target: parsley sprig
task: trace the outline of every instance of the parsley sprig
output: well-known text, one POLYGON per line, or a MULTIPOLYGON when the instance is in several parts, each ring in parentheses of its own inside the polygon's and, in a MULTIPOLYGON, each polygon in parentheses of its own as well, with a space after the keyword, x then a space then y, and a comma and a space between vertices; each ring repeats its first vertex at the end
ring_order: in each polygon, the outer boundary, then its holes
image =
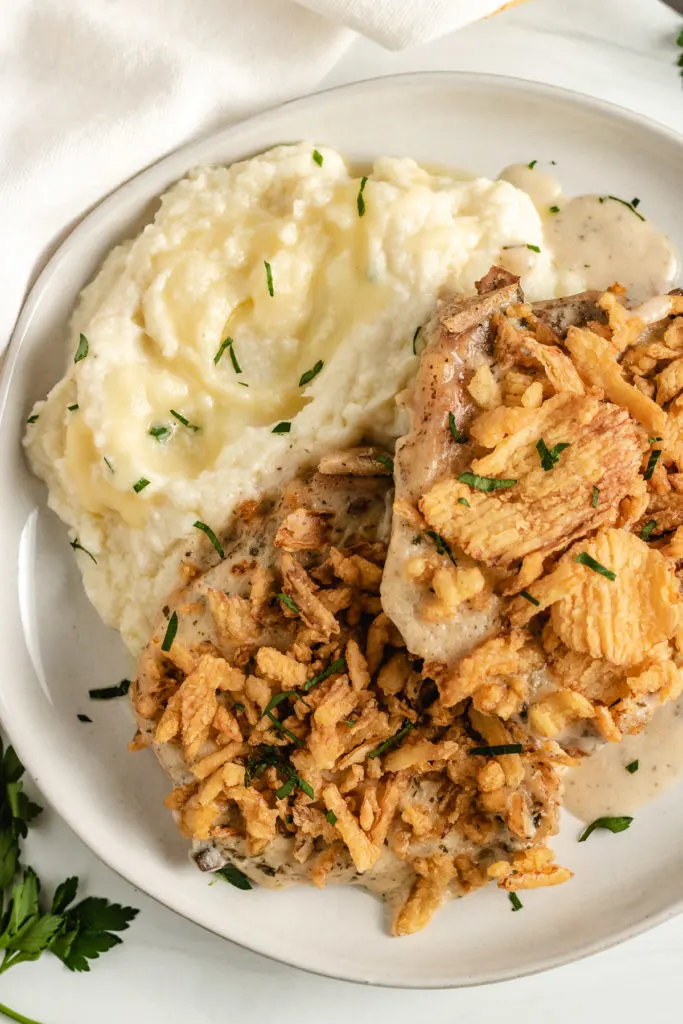
MULTIPOLYGON (((96 897, 88 897, 75 904, 79 881, 77 877, 69 877, 56 888, 51 902, 41 901, 41 885, 35 870, 20 864, 20 842, 27 834, 29 824, 42 810, 23 793, 22 779, 24 769, 11 746, 4 751, 0 740, 0 885, 2 889, 2 916, 0 922, 1 975, 17 964, 37 960, 45 952, 51 952, 72 972, 90 971, 90 962, 122 941, 116 933, 126 930, 139 911, 96 897)), ((28 1024, 38 1024, 1 1003, 0 1014, 10 1019, 28 1024)))

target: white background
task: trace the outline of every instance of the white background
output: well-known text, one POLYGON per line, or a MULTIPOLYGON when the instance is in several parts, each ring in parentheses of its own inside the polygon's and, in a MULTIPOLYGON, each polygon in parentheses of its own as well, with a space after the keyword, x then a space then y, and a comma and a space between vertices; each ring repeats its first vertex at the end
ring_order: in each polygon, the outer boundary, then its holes
MULTIPOLYGON (((548 1021, 561 1024, 611 1019, 626 1024, 648 1018, 656 1023, 677 1012, 683 956, 683 917, 599 956, 546 974, 483 989, 422 993, 364 988, 313 977, 256 956, 202 931, 151 901, 101 865, 49 810, 35 825, 25 860, 34 864, 48 887, 68 874, 80 874, 86 891, 137 906, 141 910, 123 945, 96 963, 90 975, 72 976, 52 957, 18 967, 0 979, 0 1001, 45 1024, 116 1024, 122 1022, 205 1024, 224 1021, 314 1024, 407 1023, 417 1017, 437 1024, 548 1021)), ((392 54, 359 39, 321 86, 328 86, 401 71, 460 69, 508 74, 566 86, 632 108, 683 132, 683 81, 677 72, 675 39, 683 21, 656 0, 534 0, 528 5, 408 53, 392 54)))

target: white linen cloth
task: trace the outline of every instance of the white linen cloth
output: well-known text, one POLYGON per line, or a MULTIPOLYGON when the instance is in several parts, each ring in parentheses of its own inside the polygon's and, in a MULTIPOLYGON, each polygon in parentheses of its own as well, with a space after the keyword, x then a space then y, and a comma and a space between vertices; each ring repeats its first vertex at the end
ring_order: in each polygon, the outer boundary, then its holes
POLYGON ((85 211, 127 178, 188 139, 315 88, 359 31, 389 48, 401 48, 439 36, 504 6, 501 0, 185 0, 0 0, 0 222, 4 243, 0 248, 0 355, 6 345, 27 288, 50 251, 85 211))

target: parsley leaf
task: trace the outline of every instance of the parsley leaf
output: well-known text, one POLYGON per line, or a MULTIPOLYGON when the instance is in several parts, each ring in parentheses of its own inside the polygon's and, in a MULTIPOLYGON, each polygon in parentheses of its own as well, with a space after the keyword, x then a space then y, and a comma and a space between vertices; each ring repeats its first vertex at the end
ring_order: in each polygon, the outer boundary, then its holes
POLYGON ((367 176, 362 176, 357 198, 357 209, 359 217, 364 217, 366 210, 366 206, 363 193, 368 180, 367 176))
POLYGON ((301 614, 300 613, 299 609, 291 597, 284 593, 280 593, 276 595, 276 596, 279 601, 286 607, 293 612, 297 614, 301 614))
POLYGON ((168 439, 172 434, 172 428, 165 425, 154 425, 149 429, 148 434, 156 439, 157 441, 162 442, 168 439))
POLYGON ((501 479, 485 477, 469 472, 465 472, 457 477, 458 481, 465 483, 475 489, 485 492, 491 492, 496 490, 509 488, 517 484, 517 479, 501 479))
POLYGON ((587 552, 582 552, 575 556, 575 561, 586 566, 611 581, 616 580, 616 573, 602 565, 594 559, 587 552))
POLYGON ((167 628, 161 646, 161 650, 165 652, 170 651, 178 629, 178 616, 176 611, 174 611, 169 619, 167 628))
POLYGON ((316 149, 314 149, 312 155, 313 160, 319 167, 323 166, 324 159, 322 154, 316 149))
POLYGON ((170 409, 170 414, 177 420, 186 427, 195 432, 198 432, 201 428, 197 425, 191 423, 181 414, 174 409, 170 409))
POLYGON ((288 433, 291 431, 291 422, 286 421, 282 421, 273 428, 271 432, 275 434, 279 434, 288 433))
POLYGON ((633 820, 631 816, 608 816, 598 818, 588 825, 579 838, 578 842, 584 842, 596 829, 604 829, 614 833, 618 833, 628 829, 633 820))
POLYGON ((649 481, 652 477, 656 467, 662 454, 662 450, 655 449, 651 451, 646 468, 643 475, 644 480, 649 481))
POLYGON ((198 529, 205 533, 212 545, 219 555, 221 559, 225 558, 224 549, 213 531, 208 525, 201 521, 198 520, 194 522, 193 527, 198 529))
POLYGON ((325 816, 327 820, 331 825, 335 825, 338 819, 334 812, 330 810, 326 814, 325 816))
POLYGON ((452 411, 449 411, 448 416, 448 424, 450 432, 455 442, 461 444, 467 442, 467 437, 459 429, 456 423, 454 415, 452 411))
POLYGON ((511 744, 489 745, 480 746, 471 748, 468 752, 469 755, 494 756, 498 756, 510 754, 518 754, 523 752, 523 746, 519 743, 509 743, 511 744))
POLYGON ((332 675, 344 671, 347 666, 346 659, 342 657, 337 659, 330 664, 326 669, 315 675, 309 680, 305 682, 303 688, 305 692, 309 692, 312 688, 332 675))
POLYGON ((124 696, 128 693, 131 683, 129 679, 123 679, 119 684, 107 687, 93 689, 89 690, 89 698, 95 700, 108 700, 124 696))
POLYGON ((252 890, 253 888, 252 884, 245 874, 232 864, 227 864, 215 872, 216 875, 238 889, 245 891, 252 890))
POLYGON ((528 243, 526 243, 526 248, 536 253, 540 253, 541 251, 540 247, 536 245, 528 243))
POLYGON ((396 734, 385 741, 368 754, 368 758, 373 759, 391 749, 400 743, 400 742, 414 726, 413 722, 406 721, 400 730, 396 734))
POLYGON ((454 564, 456 564, 451 548, 445 539, 439 534, 431 530, 426 531, 426 533, 435 543, 438 555, 447 555, 454 564))
POLYGON ((545 472, 552 470, 559 460, 559 455, 569 447, 569 443, 562 443, 556 444, 550 451, 541 437, 535 446, 540 458, 542 467, 545 472))
POLYGON ((515 912, 520 910, 524 907, 516 892, 511 892, 507 894, 512 905, 512 911, 515 912))
MULTIPOLYGON (((612 195, 605 196, 605 198, 619 203, 627 208, 637 217, 642 221, 646 221, 646 218, 636 210, 634 204, 612 195)), ((600 200, 604 202, 604 199, 600 200)))
POLYGON ((70 546, 75 550, 80 550, 87 554, 90 559, 97 565, 97 561, 94 555, 80 544, 78 538, 74 538, 74 540, 70 541, 70 546))
POLYGON ((592 507, 597 508, 599 501, 599 497, 600 493, 599 489, 595 486, 593 486, 592 491, 592 507))
POLYGON ((375 461, 382 465, 393 475, 394 469, 394 463, 392 459, 388 456, 384 454, 380 454, 375 457, 375 461))
POLYGON ((74 363, 78 363, 87 357, 89 353, 89 342, 85 335, 81 333, 79 337, 79 343, 74 358, 74 363))
POLYGON ((266 272, 266 279, 268 292, 271 297, 274 297, 274 288, 272 272, 271 266, 268 261, 264 261, 264 264, 266 272))
POLYGON ((644 541, 648 541, 650 537, 657 524, 655 519, 649 519, 643 527, 640 536, 644 541))
POLYGON ((625 769, 628 773, 633 774, 638 771, 639 767, 639 761, 640 760, 636 759, 625 766, 625 769))
POLYGON ((303 387, 316 377, 320 372, 324 365, 324 360, 318 360, 312 368, 301 375, 299 382, 299 387, 303 387))
POLYGON ((527 165, 529 169, 533 170, 537 164, 539 160, 535 159, 530 162, 527 165))
POLYGON ((539 607, 541 603, 526 590, 522 590, 519 595, 524 598, 535 607, 539 607))
POLYGON ((555 215, 553 214, 557 214, 560 212, 560 208, 558 206, 554 205, 549 207, 549 213, 555 215))
POLYGON ((149 480, 145 478, 140 478, 133 486, 134 493, 139 493, 143 490, 150 484, 149 480))

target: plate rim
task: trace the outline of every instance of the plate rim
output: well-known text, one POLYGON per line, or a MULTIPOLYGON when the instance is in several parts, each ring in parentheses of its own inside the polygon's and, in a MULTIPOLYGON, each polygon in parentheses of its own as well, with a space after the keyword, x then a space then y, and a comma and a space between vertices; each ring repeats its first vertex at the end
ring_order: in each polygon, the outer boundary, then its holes
MULTIPOLYGON (((454 70, 417 71, 371 77, 306 93, 251 116, 210 130, 170 151, 133 174, 111 190, 87 212, 59 243, 38 273, 23 299, 0 370, 0 419, 1 423, 24 340, 43 293, 61 262, 120 200, 163 166, 187 158, 184 174, 193 167, 192 154, 206 144, 237 136, 246 129, 264 124, 284 111, 296 111, 297 107, 324 106, 328 100, 341 94, 365 93, 383 89, 408 88, 413 85, 470 84, 475 88, 507 88, 513 93, 557 99, 648 131, 680 147, 683 159, 683 135, 661 123, 621 105, 571 89, 514 76, 454 70)), ((160 905, 207 932, 267 959, 315 975, 353 984, 392 989, 436 991, 497 984, 543 973, 605 951, 646 932, 683 912, 683 895, 658 911, 573 951, 551 955, 529 967, 512 967, 455 981, 439 980, 420 982, 411 978, 399 978, 392 982, 313 968, 291 958, 285 950, 281 956, 265 951, 256 944, 230 938, 210 925, 196 920, 150 889, 148 884, 123 872, 107 855, 105 842, 99 843, 68 809, 68 794, 65 798, 39 787, 40 795, 67 826, 99 860, 117 875, 160 905)), ((33 775, 23 737, 16 743, 16 725, 9 725, 3 714, 2 726, 18 753, 29 775, 33 775)))

